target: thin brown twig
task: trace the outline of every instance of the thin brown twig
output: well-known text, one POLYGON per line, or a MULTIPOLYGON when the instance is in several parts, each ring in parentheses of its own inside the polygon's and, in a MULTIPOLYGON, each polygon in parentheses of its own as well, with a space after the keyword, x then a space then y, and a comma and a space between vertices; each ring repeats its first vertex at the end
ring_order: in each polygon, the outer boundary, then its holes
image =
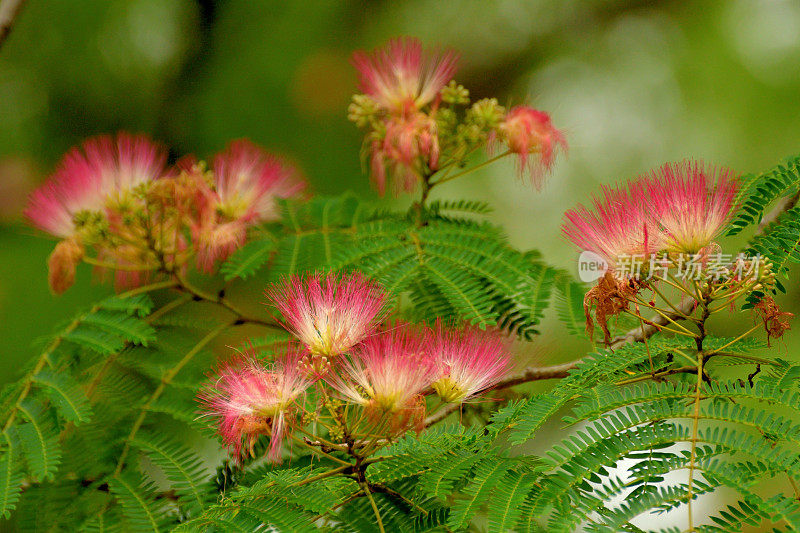
POLYGON ((493 389, 502 389, 511 387, 516 385, 533 381, 549 379, 558 379, 566 377, 570 370, 574 369, 580 360, 575 360, 569 362, 543 367, 528 367, 520 373, 505 379, 496 385, 493 389))

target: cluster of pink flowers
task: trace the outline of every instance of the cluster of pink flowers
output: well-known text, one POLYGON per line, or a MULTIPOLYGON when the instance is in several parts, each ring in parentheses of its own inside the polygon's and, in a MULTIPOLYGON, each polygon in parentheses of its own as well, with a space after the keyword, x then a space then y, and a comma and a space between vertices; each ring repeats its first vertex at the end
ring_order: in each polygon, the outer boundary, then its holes
MULTIPOLYGON (((462 135, 475 136, 474 127, 479 129, 478 138, 489 144, 503 143, 509 152, 517 155, 520 172, 530 174, 536 187, 541 189, 543 172, 551 168, 557 150, 567 147, 564 136, 553 126, 547 113, 525 106, 514 107, 507 112, 497 104, 491 106, 493 119, 453 128, 446 124, 453 115, 442 112, 443 94, 456 71, 457 55, 451 51, 438 52, 425 49, 417 39, 399 38, 390 41, 385 47, 369 52, 358 51, 353 56, 353 63, 358 71, 362 94, 356 97, 356 122, 370 125, 366 143, 370 156, 371 175, 380 194, 384 194, 390 178, 395 193, 413 191, 424 176, 430 176, 443 168, 441 163, 460 164, 469 150, 462 135), (444 147, 452 148, 448 153, 443 153, 444 147)), ((464 95, 463 104, 468 101, 464 95)))
MULTIPOLYGON (((37 227, 61 239, 49 259, 49 282, 54 293, 61 293, 73 284, 77 266, 82 260, 93 265, 100 274, 112 273, 119 289, 140 285, 154 276, 184 272, 193 259, 198 269, 208 273, 245 243, 252 227, 279 219, 278 199, 304 198, 307 186, 294 169, 246 140, 235 141, 211 160, 211 168, 189 156, 170 167, 167 163, 167 150, 145 137, 121 133, 116 136, 99 136, 68 152, 52 177, 32 194, 25 215, 37 227)), ((504 149, 504 153, 516 154, 520 171, 531 174, 536 187, 541 188, 543 172, 552 166, 556 152, 567 147, 562 133, 553 126, 548 114, 522 105, 507 111, 494 100, 484 99, 465 111, 454 108, 469 103, 466 89, 453 83, 458 57, 453 51, 428 51, 414 38, 398 38, 371 52, 356 52, 353 56, 363 94, 355 96, 350 116, 360 125, 369 127, 366 141, 373 181, 382 195, 390 182, 395 192, 412 191, 439 170, 461 168, 476 148, 504 149)), ((320 351, 340 349, 341 339, 335 345, 316 348, 320 351)))
POLYGON ((259 435, 271 435, 271 459, 278 460, 281 443, 287 429, 298 422, 293 414, 303 409, 299 398, 312 382, 332 389, 339 400, 363 408, 366 420, 373 424, 371 432, 393 437, 413 428, 421 428, 426 414, 425 395, 435 393, 443 402, 461 403, 492 387, 511 369, 511 362, 504 337, 495 331, 483 331, 470 327, 451 329, 438 322, 431 328, 400 322, 384 323, 386 296, 378 286, 358 274, 319 274, 312 276, 294 277, 266 291, 272 304, 280 310, 289 331, 296 335, 303 347, 289 349, 289 354, 269 368, 251 358, 244 363, 240 360, 225 366, 201 396, 205 413, 217 419, 221 436, 239 454, 243 442, 252 444, 259 435))
POLYGON ((564 235, 583 251, 590 251, 602 256, 612 268, 620 257, 659 252, 697 253, 709 246, 729 222, 736 208, 735 200, 739 185, 734 173, 726 168, 709 166, 697 161, 685 160, 677 163, 667 163, 618 188, 603 188, 602 197, 593 199, 593 209, 581 206, 567 212, 562 229, 564 235))
POLYGON ((55 293, 61 293, 73 283, 77 263, 84 259, 87 246, 95 249, 96 257, 87 259, 101 271, 114 270, 118 286, 135 286, 156 271, 175 271, 184 267, 191 256, 195 256, 199 268, 208 271, 246 241, 248 228, 259 223, 279 219, 275 199, 297 197, 306 186, 294 170, 247 141, 237 141, 214 158, 213 171, 207 171, 191 159, 185 159, 174 169, 166 166, 166 151, 145 137, 121 133, 117 137, 103 136, 91 139, 67 154, 52 177, 31 195, 26 215, 36 227, 62 239, 50 259, 50 284, 55 293), (191 243, 187 242, 186 235, 192 235, 191 243))

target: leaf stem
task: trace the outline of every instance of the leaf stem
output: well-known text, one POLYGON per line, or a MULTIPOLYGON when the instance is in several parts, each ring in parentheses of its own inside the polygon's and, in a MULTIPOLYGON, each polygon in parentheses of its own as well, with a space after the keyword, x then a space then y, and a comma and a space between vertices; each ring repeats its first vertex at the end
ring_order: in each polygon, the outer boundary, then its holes
POLYGON ((492 163, 510 154, 512 152, 509 150, 504 152, 470 168, 449 176, 445 176, 437 181, 431 184, 433 186, 437 186, 443 183, 453 180, 477 170, 487 166, 492 163))
POLYGON ((701 394, 703 382, 703 366, 704 358, 701 350, 697 355, 697 377, 694 404, 692 438, 691 443, 691 450, 687 494, 688 522, 689 532, 694 532, 692 503, 693 497, 693 489, 694 473, 696 466, 696 455, 700 413, 700 408, 701 394))
POLYGON ((290 487, 297 487, 301 486, 328 478, 343 472, 353 465, 349 464, 345 466, 341 466, 313 477, 307 478, 299 482, 290 485, 290 487))
MULTIPOLYGON (((51 342, 41 354, 35 366, 27 375, 24 379, 25 383, 3 427, 2 432, 6 432, 10 428, 14 421, 22 403, 29 393, 33 383, 33 378, 48 364, 50 355, 59 347, 64 337, 76 329, 87 316, 98 311, 102 305, 96 303, 90 310, 80 315, 76 318, 55 338, 51 342)), ((147 285, 119 294, 118 298, 126 298, 168 287, 175 286, 174 282, 170 281, 168 282, 160 282, 147 285)))
POLYGON ((162 377, 158 386, 140 409, 140 413, 134 423, 126 440, 119 458, 114 472, 114 476, 120 474, 124 466, 127 455, 132 441, 141 427, 147 415, 149 407, 159 398, 166 388, 185 365, 189 363, 202 349, 222 332, 233 324, 233 321, 228 321, 219 325, 213 329, 194 345, 175 366, 166 371, 162 377))
POLYGON ((176 273, 174 275, 178 289, 189 293, 197 298, 220 305, 236 315, 238 320, 275 329, 282 329, 281 325, 274 321, 252 317, 243 312, 235 305, 223 296, 215 296, 194 286, 183 277, 176 273))
POLYGON ((362 481, 360 484, 364 492, 370 503, 375 515, 380 533, 385 533, 384 525, 383 524, 380 513, 370 491, 370 489, 367 483, 362 481))
POLYGON ((713 355, 719 352, 741 340, 752 333, 758 329, 762 327, 759 323, 750 329, 743 333, 738 336, 724 345, 714 350, 707 353, 707 356, 713 355))

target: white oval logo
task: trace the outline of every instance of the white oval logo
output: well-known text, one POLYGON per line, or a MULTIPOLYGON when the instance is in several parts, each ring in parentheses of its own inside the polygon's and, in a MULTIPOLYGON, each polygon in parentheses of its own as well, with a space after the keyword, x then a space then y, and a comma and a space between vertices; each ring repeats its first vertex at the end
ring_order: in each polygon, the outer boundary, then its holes
POLYGON ((590 251, 583 251, 578 258, 578 275, 580 280, 584 282, 593 282, 602 277, 609 268, 608 262, 602 256, 590 251))

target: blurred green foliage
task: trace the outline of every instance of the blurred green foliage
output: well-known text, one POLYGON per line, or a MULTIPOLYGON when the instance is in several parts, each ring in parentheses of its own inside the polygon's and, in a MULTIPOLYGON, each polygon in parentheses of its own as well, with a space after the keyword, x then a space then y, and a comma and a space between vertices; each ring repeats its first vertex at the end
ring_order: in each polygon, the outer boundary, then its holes
MULTIPOLYGON (((307 2, 152 0, 33 0, 28 2, 0 58, 0 250, 0 373, 10 379, 35 350, 31 341, 108 289, 92 282, 85 267, 76 286, 58 300, 47 292, 45 262, 52 245, 19 222, 26 194, 51 171, 63 152, 88 136, 121 129, 148 133, 173 149, 175 157, 189 152, 207 158, 233 138, 247 137, 295 161, 319 193, 336 193, 351 189, 363 196, 371 195, 360 167, 360 134, 344 117, 356 80, 347 60, 352 49, 376 46, 395 34, 413 34, 428 42, 458 48, 463 56, 458 79, 478 97, 497 96, 503 104, 527 102, 551 112, 555 124, 566 131, 571 147, 569 159, 559 161, 543 194, 514 179, 512 165, 499 165, 455 183, 438 194, 487 200, 496 206, 496 219, 507 226, 514 244, 541 249, 549 261, 572 269, 575 254, 558 235, 562 212, 577 202, 586 201, 599 184, 625 179, 664 161, 693 156, 728 165, 744 172, 761 170, 800 150, 800 104, 800 4, 789 1, 674 2, 549 0, 356 2, 321 0, 307 2)), ((796 291, 784 298, 798 312, 796 291)), ((546 331, 541 345, 547 346, 554 334, 546 331)))

